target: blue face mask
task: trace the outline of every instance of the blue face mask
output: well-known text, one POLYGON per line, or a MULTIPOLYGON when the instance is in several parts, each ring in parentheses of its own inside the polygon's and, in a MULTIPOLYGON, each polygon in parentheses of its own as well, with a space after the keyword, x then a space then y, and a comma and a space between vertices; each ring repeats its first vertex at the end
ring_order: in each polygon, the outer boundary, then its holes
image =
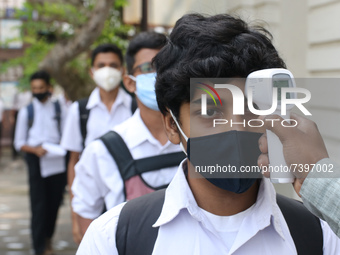
POLYGON ((137 77, 135 77, 131 75, 129 77, 135 81, 136 81, 136 95, 141 102, 147 107, 153 110, 158 111, 160 111, 159 110, 156 98, 155 87, 156 77, 156 73, 154 72, 155 73, 150 73, 137 75, 137 77))

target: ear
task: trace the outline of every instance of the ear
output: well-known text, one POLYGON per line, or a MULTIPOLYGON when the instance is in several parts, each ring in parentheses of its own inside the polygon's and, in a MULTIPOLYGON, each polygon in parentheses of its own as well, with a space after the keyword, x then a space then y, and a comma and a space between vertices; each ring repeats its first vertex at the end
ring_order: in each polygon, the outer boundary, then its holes
POLYGON ((93 73, 92 68, 93 68, 92 66, 89 70, 89 74, 92 79, 93 79, 93 73))
POLYGON ((174 144, 178 144, 181 142, 180 137, 179 131, 177 127, 175 122, 169 112, 167 112, 166 115, 162 115, 164 125, 167 136, 171 143, 172 142, 174 144))
POLYGON ((123 78, 123 82, 125 86, 125 87, 130 93, 134 93, 136 90, 136 82, 129 77, 128 75, 124 75, 123 78))

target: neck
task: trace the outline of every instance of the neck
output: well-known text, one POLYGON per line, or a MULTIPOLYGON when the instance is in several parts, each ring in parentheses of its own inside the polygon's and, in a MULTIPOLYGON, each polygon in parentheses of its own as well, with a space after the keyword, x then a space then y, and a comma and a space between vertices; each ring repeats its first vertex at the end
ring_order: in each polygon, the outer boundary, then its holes
POLYGON ((49 98, 50 97, 47 97, 42 100, 38 100, 39 102, 43 104, 46 103, 49 98))
POLYGON ((138 108, 140 109, 140 115, 142 120, 152 135, 163 145, 168 141, 168 139, 163 126, 162 115, 160 111, 155 111, 150 109, 145 106, 137 99, 138 108))
POLYGON ((110 91, 106 91, 103 89, 99 87, 100 94, 100 98, 101 100, 108 110, 109 111, 111 111, 112 106, 116 99, 119 89, 119 87, 116 88, 110 91))
POLYGON ((194 170, 188 170, 188 182, 197 203, 199 207, 213 214, 223 216, 228 216, 236 214, 245 210, 252 206, 256 202, 259 185, 257 180, 246 192, 239 194, 224 190, 217 187, 201 176, 200 177, 194 176, 194 170))

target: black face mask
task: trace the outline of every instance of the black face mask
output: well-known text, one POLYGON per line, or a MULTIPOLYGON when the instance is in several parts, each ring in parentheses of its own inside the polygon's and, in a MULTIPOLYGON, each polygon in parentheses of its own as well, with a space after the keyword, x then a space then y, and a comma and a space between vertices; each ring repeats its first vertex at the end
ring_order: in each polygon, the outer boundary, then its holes
POLYGON ((52 94, 48 91, 41 93, 33 93, 33 97, 37 98, 39 101, 42 101, 51 95, 52 94))
POLYGON ((248 190, 254 183, 257 179, 262 178, 261 172, 256 168, 258 158, 261 153, 257 142, 263 133, 258 133, 232 130, 234 131, 230 131, 201 137, 189 138, 187 144, 187 152, 188 158, 194 167, 196 172, 198 172, 211 183, 220 188, 226 190, 236 193, 242 193, 248 190), (241 167, 243 168, 247 167, 251 169, 252 165, 255 172, 241 172, 241 167), (215 169, 215 173, 211 174, 212 169, 215 169))

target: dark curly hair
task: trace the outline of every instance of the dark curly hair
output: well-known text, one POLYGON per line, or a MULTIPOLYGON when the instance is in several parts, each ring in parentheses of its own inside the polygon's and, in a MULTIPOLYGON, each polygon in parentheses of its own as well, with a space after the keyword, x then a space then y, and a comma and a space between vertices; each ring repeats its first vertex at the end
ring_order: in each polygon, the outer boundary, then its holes
POLYGON ((222 78, 238 77, 245 78, 252 72, 257 70, 269 68, 285 68, 285 63, 279 56, 271 41, 272 37, 268 31, 261 27, 251 27, 245 22, 239 18, 224 14, 206 17, 200 14, 187 14, 178 20, 169 38, 167 43, 161 50, 154 59, 154 63, 157 71, 156 88, 157 101, 160 110, 163 114, 167 114, 167 108, 172 110, 177 119, 179 119, 179 109, 182 104, 190 101, 190 78, 222 78))

